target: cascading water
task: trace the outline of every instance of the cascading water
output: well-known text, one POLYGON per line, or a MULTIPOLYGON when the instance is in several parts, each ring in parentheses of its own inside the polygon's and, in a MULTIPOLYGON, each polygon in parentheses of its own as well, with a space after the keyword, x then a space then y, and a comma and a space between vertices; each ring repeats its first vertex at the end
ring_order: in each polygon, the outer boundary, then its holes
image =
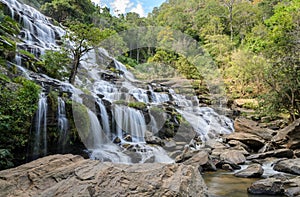
POLYGON ((40 155, 44 155, 44 157, 47 153, 47 98, 45 94, 43 92, 40 96, 38 104, 38 109, 36 114, 35 123, 35 136, 33 146, 33 155, 34 157, 38 157, 40 155))
POLYGON ((135 109, 124 106, 117 105, 115 106, 114 107, 114 117, 116 124, 116 128, 117 136, 121 139, 123 139, 124 134, 128 134, 132 137, 132 142, 137 142, 144 143, 145 141, 144 137, 145 137, 146 126, 145 119, 142 113, 139 111, 135 109))
POLYGON ((57 117, 58 121, 59 137, 59 145, 61 149, 62 152, 64 152, 65 144, 65 140, 67 136, 68 128, 68 120, 66 116, 65 102, 64 101, 61 97, 58 97, 58 112, 57 117))
MULTIPOLYGON (((95 101, 98 106, 99 112, 90 109, 86 108, 87 115, 89 120, 89 128, 85 128, 79 134, 87 149, 89 149, 91 158, 106 161, 130 163, 131 162, 164 162, 168 163, 173 161, 161 146, 150 146, 145 143, 145 132, 152 132, 154 135, 158 133, 164 124, 166 116, 154 117, 156 115, 150 113, 147 121, 143 113, 148 113, 127 106, 126 103, 139 101, 147 104, 148 108, 154 107, 159 108, 164 105, 167 108, 171 105, 182 115, 204 141, 210 138, 216 137, 220 134, 229 133, 233 131, 233 126, 232 121, 225 117, 218 114, 211 108, 200 108, 197 100, 193 97, 188 98, 184 95, 176 94, 174 90, 164 87, 162 91, 157 92, 153 90, 154 84, 150 85, 139 81, 135 79, 132 73, 128 71, 124 65, 116 60, 108 54, 106 50, 100 48, 92 51, 83 57, 80 68, 83 74, 76 77, 76 85, 85 88, 90 96, 94 97, 95 101), (105 66, 114 66, 117 72, 112 72, 105 66), (105 107, 103 101, 111 104, 110 107, 105 107), (120 142, 114 142, 118 136, 120 142), (112 111, 106 111, 110 108, 112 111)), ((22 28, 20 35, 22 42, 18 43, 18 48, 25 49, 37 56, 47 49, 55 49, 59 48, 55 41, 65 34, 63 29, 54 25, 49 22, 48 18, 29 6, 22 4, 15 0, 0 0, 10 9, 11 15, 14 19, 18 18, 22 28)), ((35 127, 36 129, 35 133, 34 154, 39 155, 45 155, 47 152, 47 99, 45 94, 41 94, 39 102, 39 109, 36 115, 35 127)), ((82 104, 84 100, 84 93, 70 84, 53 79, 43 75, 39 75, 39 77, 52 82, 63 92, 68 92, 72 94, 73 101, 82 104)), ((65 113, 65 104, 61 98, 58 99, 58 125, 60 133, 60 137, 59 142, 63 144, 64 138, 68 129, 68 125, 65 113)), ((17 56, 15 61, 19 66, 21 71, 26 75, 27 71, 23 69, 21 56, 17 56)), ((28 75, 28 79, 40 80, 33 77, 28 75)))
POLYGON ((106 135, 109 136, 111 132, 110 130, 109 117, 107 113, 106 107, 105 106, 102 100, 98 99, 100 100, 97 100, 97 103, 100 109, 101 123, 103 129, 106 135))

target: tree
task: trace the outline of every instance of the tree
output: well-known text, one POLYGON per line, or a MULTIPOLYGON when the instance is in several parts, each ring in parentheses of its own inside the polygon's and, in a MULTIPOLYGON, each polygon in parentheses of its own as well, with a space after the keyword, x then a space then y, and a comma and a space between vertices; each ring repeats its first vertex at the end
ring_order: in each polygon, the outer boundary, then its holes
POLYGON ((69 41, 69 45, 65 46, 65 50, 69 52, 71 54, 72 58, 72 65, 71 72, 69 78, 69 83, 74 84, 77 71, 83 56, 90 51, 99 44, 102 40, 106 38, 112 34, 112 31, 107 29, 103 30, 98 29, 100 28, 93 27, 93 24, 89 25, 77 22, 73 22, 68 24, 69 26, 69 30, 66 34, 64 38, 66 42, 69 41))
POLYGON ((274 15, 267 20, 266 23, 268 30, 268 36, 266 50, 264 51, 265 55, 269 58, 272 65, 267 71, 265 79, 271 89, 270 94, 266 97, 266 101, 269 101, 270 109, 278 111, 287 111, 290 115, 292 120, 294 120, 299 116, 300 112, 300 57, 300 4, 299 0, 293 0, 291 1, 284 1, 275 6, 274 15))
POLYGON ((45 3, 41 8, 42 12, 47 15, 53 18, 59 22, 67 22, 67 20, 78 20, 82 22, 88 22, 88 23, 92 22, 92 17, 91 19, 92 13, 96 12, 96 7, 94 6, 90 0, 53 0, 53 1, 45 3))

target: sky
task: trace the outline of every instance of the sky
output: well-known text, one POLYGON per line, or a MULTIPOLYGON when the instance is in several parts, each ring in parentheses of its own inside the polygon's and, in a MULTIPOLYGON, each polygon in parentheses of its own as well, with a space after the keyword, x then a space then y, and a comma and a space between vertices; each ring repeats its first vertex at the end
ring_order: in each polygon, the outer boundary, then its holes
POLYGON ((166 1, 167 0, 93 0, 91 1, 101 6, 102 7, 108 7, 110 8, 113 15, 124 14, 128 12, 134 12, 138 13, 141 17, 146 17, 149 12, 151 12, 154 7, 159 7, 162 3, 166 1))

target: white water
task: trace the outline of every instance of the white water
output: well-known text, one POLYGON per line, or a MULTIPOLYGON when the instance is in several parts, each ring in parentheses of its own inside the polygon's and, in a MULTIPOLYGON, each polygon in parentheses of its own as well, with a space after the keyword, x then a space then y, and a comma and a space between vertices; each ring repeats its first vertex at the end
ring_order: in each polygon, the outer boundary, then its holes
POLYGON ((40 93, 40 98, 38 104, 38 109, 36 114, 35 123, 35 140, 33 146, 33 154, 35 157, 40 155, 44 155, 44 157, 47 153, 47 106, 47 99, 46 95, 42 93, 41 95, 40 93))
POLYGON ((98 99, 97 102, 97 103, 100 109, 101 121, 102 127, 106 135, 109 137, 110 133, 111 133, 109 121, 109 117, 107 113, 107 111, 104 104, 103 104, 102 100, 98 99))
POLYGON ((115 105, 114 108, 114 117, 116 125, 116 130, 117 136, 121 139, 123 139, 124 134, 129 134, 132 138, 132 142, 136 142, 143 143, 145 142, 144 136, 145 137, 146 126, 145 119, 142 113, 138 110, 124 106, 119 105, 115 105))
POLYGON ((61 97, 58 97, 58 112, 57 117, 58 121, 59 139, 59 144, 63 152, 64 152, 65 144, 65 140, 67 136, 68 128, 68 120, 66 116, 65 102, 64 101, 61 97))
MULTIPOLYGON (((203 140, 216 137, 220 134, 229 133, 233 131, 233 126, 232 121, 225 117, 218 114, 211 108, 202 108, 198 107, 199 103, 195 97, 188 98, 184 95, 176 94, 173 89, 164 88, 164 92, 157 92, 153 91, 152 85, 146 84, 136 80, 131 72, 127 70, 125 66, 109 55, 105 49, 93 50, 84 56, 76 81, 75 87, 70 84, 56 80, 42 74, 41 77, 53 82, 58 85, 61 91, 72 93, 72 98, 74 102, 84 103, 82 96, 84 93, 79 88, 87 90, 89 94, 95 97, 96 105, 98 105, 100 110, 99 120, 94 110, 87 109, 87 113, 89 118, 90 127, 88 131, 83 131, 87 136, 83 135, 82 139, 87 149, 91 150, 91 158, 116 162, 123 162, 127 163, 132 162, 127 149, 120 147, 125 144, 129 144, 135 146, 136 153, 140 157, 138 162, 147 162, 151 160, 154 162, 172 162, 166 152, 160 147, 146 145, 144 137, 147 129, 155 134, 159 131, 165 122, 164 116, 155 118, 153 114, 150 115, 150 122, 147 126, 145 118, 141 111, 122 105, 113 104, 117 101, 131 102, 136 101, 144 102, 149 106, 159 106, 167 102, 175 103, 177 111, 188 121, 203 140), (111 102, 112 111, 108 111, 103 104, 102 99, 111 102), (103 73, 113 76, 111 81, 106 81, 100 77, 103 73), (105 68, 109 65, 113 65, 119 72, 113 73, 105 68), (118 145, 111 142, 118 136, 121 141, 118 145), (123 138, 129 134, 133 140, 127 141, 123 138)), ((19 15, 20 22, 23 26, 20 36, 22 42, 18 43, 18 48, 24 48, 35 55, 38 56, 48 49, 58 49, 59 47, 56 43, 56 39, 61 37, 64 33, 63 29, 54 25, 42 14, 29 6, 18 3, 16 0, 0 0, 10 8, 12 17, 17 18, 19 15)), ((36 140, 34 148, 35 153, 42 149, 47 154, 47 146, 46 135, 47 137, 46 124, 47 104, 45 95, 41 95, 36 123, 36 140)), ((58 124, 60 129, 60 136, 65 136, 65 132, 67 127, 63 101, 59 100, 58 124)), ((16 62, 21 67, 22 59, 17 55, 16 62)), ((26 70, 19 68, 26 75, 26 70)))

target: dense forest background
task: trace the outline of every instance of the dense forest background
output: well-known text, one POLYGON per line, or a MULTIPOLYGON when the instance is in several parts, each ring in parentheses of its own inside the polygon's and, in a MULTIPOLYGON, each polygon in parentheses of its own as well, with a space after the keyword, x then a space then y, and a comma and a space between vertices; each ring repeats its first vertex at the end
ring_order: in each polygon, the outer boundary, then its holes
MULTIPOLYGON (((112 16, 108 8, 101 8, 95 5, 89 0, 39 0, 29 1, 23 0, 23 2, 33 6, 52 19, 55 24, 63 26, 69 30, 61 42, 62 49, 58 51, 48 51, 43 55, 38 57, 16 48, 20 26, 8 16, 9 15, 1 4, 0 20, 1 24, 0 35, 0 61, 2 66, 8 61, 12 61, 17 53, 27 57, 27 67, 36 72, 41 72, 57 79, 66 80, 73 84, 82 56, 96 46, 101 46, 101 41, 113 35, 115 40, 110 45, 119 54, 118 59, 134 72, 135 69, 141 69, 141 64, 146 67, 158 62, 160 66, 168 65, 175 69, 187 78, 192 80, 195 86, 203 86, 203 76, 184 54, 177 53, 166 49, 162 46, 172 39, 172 30, 177 30, 193 38, 214 61, 224 80, 227 97, 231 100, 239 98, 256 99, 258 104, 252 102, 246 103, 246 107, 257 110, 257 116, 272 119, 285 117, 293 121, 299 117, 300 107, 300 0, 294 0, 169 0, 153 10, 146 18, 141 18, 137 13, 128 13, 124 15, 112 16), (118 36, 118 32, 122 32, 135 27, 160 26, 164 27, 155 39, 161 45, 155 48, 141 47, 143 40, 139 39, 133 39, 135 35, 118 36), (72 46, 66 46, 66 39, 75 42, 72 46)), ((6 150, 18 147, 22 149, 28 136, 25 132, 30 129, 30 121, 37 107, 32 104, 38 101, 39 88, 33 82, 20 78, 13 78, 3 71, 0 75, 0 106, 0 130, 14 131, 15 139, 4 133, 0 134, 1 141, 14 141, 14 147, 6 147, 0 151, 0 158, 10 158, 10 153, 6 150), (9 82, 14 86, 7 86, 9 82)), ((9 166, 8 160, 2 161, 9 166)), ((145 37, 152 37, 151 32, 145 37)))

